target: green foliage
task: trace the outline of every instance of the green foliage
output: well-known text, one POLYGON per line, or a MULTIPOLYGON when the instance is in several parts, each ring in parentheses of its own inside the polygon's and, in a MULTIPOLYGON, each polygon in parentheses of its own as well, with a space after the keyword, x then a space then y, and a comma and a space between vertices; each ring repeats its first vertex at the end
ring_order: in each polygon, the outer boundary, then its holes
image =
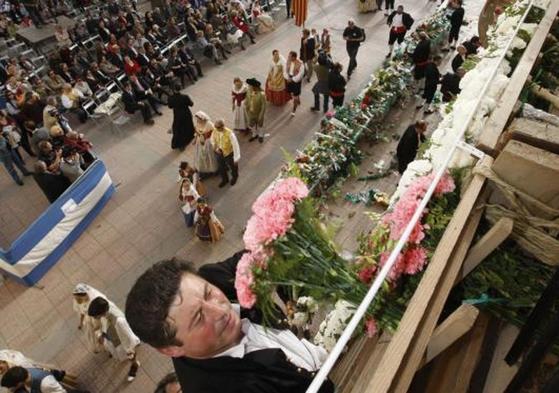
MULTIPOLYGON (((513 242, 509 241, 499 247, 492 253, 465 278, 455 290, 463 300, 485 298, 489 301, 479 302, 476 306, 498 317, 518 326, 522 326, 547 285, 554 271, 552 267, 543 264, 528 256, 513 242)), ((553 305, 553 314, 559 312, 559 298, 553 305)))
POLYGON ((530 10, 525 20, 525 23, 534 23, 538 24, 542 20, 545 15, 545 10, 541 8, 534 6, 530 9, 530 10))

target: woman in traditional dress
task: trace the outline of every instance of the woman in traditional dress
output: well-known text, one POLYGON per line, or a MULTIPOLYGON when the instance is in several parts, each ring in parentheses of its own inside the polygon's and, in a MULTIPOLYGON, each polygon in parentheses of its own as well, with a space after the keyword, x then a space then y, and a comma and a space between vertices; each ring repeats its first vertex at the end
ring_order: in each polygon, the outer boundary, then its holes
POLYGON ((199 173, 202 178, 216 174, 218 167, 217 159, 210 139, 214 128, 214 126, 209 116, 204 111, 198 111, 195 115, 195 168, 199 173))
POLYGON ((252 8, 252 13, 253 19, 257 21, 258 25, 258 33, 262 33, 271 31, 275 29, 274 24, 274 19, 270 15, 266 13, 262 10, 258 1, 254 1, 252 8))
POLYGON ((189 143, 194 139, 194 126, 191 112, 189 107, 193 106, 193 103, 190 97, 186 94, 181 94, 179 85, 175 85, 173 88, 173 95, 168 98, 168 104, 169 108, 173 109, 173 120, 172 131, 173 135, 171 145, 172 149, 177 149, 184 150, 189 143))
POLYGON ((264 137, 264 133, 262 129, 266 107, 266 100, 265 95, 261 88, 261 83, 254 78, 250 78, 245 81, 249 86, 247 94, 246 103, 245 101, 246 114, 248 121, 248 125, 251 132, 251 137, 248 142, 251 142, 257 139, 262 144, 264 137))
POLYGON ((291 98, 291 96, 286 89, 286 82, 284 76, 284 72, 286 61, 284 57, 280 55, 278 50, 273 50, 272 55, 272 61, 270 65, 265 87, 266 97, 268 101, 277 106, 282 106, 288 102, 291 98))
POLYGON ((200 240, 205 241, 216 242, 220 240, 224 233, 224 228, 222 224, 216 216, 212 208, 209 206, 204 198, 198 198, 195 217, 195 234, 200 240))
POLYGON ((375 4, 375 0, 357 0, 358 4, 358 9, 360 13, 367 13, 376 10, 375 4))
POLYGON ((187 228, 194 226, 194 217, 195 217, 197 201, 200 197, 191 178, 187 172, 189 167, 187 162, 181 162, 181 165, 179 169, 180 186, 179 193, 179 201, 183 204, 181 208, 187 228))
POLYGON ((232 89, 232 108, 234 116, 234 130, 239 131, 246 131, 248 127, 245 109, 245 101, 248 87, 239 77, 235 77, 232 89))
POLYGON ((72 293, 73 297, 73 308, 79 317, 78 329, 84 333, 86 340, 86 346, 92 353, 97 353, 102 351, 103 347, 99 342, 96 332, 100 331, 101 327, 100 323, 96 320, 88 316, 88 309, 91 301, 97 297, 102 297, 106 299, 106 296, 96 289, 84 283, 77 284, 72 293))

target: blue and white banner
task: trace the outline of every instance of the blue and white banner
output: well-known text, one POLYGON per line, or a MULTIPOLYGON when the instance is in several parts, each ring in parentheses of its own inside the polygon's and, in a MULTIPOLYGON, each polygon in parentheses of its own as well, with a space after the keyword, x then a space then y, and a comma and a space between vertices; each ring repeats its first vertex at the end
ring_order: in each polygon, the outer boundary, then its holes
POLYGON ((30 226, 16 239, 8 250, 0 249, 0 271, 4 272, 18 281, 32 286, 59 260, 102 209, 115 190, 114 186, 103 162, 97 160, 30 226))

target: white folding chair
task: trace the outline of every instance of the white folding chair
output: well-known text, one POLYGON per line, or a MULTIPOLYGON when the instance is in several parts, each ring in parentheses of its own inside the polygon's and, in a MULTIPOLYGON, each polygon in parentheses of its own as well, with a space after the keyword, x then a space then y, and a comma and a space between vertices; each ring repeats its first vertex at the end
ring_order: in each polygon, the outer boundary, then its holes
POLYGON ((120 133, 120 127, 129 121, 130 117, 125 113, 121 100, 122 94, 115 83, 111 83, 116 87, 118 91, 111 93, 106 89, 101 93, 94 96, 98 100, 97 105, 94 110, 94 118, 100 119, 104 119, 111 124, 111 130, 115 133, 120 133))

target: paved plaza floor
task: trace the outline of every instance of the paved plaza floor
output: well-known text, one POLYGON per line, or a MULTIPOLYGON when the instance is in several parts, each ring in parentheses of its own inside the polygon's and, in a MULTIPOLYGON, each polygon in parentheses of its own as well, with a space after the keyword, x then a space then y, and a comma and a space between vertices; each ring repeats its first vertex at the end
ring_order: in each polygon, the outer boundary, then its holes
MULTIPOLYGON (((198 241, 190 229, 185 228, 178 201, 177 167, 181 160, 193 160, 193 146, 181 153, 171 150, 169 130, 172 120, 172 112, 164 108, 162 117, 156 117, 154 126, 144 126, 138 113, 117 135, 106 128, 101 129, 90 122, 80 128, 94 144, 94 148, 106 164, 118 190, 98 217, 59 262, 45 276, 36 287, 28 288, 7 280, 0 284, 0 348, 16 349, 35 359, 55 364, 78 375, 83 386, 93 392, 123 392, 146 393, 153 391, 156 382, 171 369, 170 361, 144 344, 139 351, 141 369, 135 381, 129 384, 125 381, 127 368, 104 354, 94 355, 87 351, 81 333, 77 330, 78 318, 72 311, 71 291, 77 282, 87 283, 98 289, 122 307, 127 293, 135 279, 148 267, 158 260, 176 255, 200 265, 221 260, 242 248, 242 232, 253 201, 277 175, 284 161, 282 148, 292 154, 309 140, 317 129, 322 115, 308 111, 312 103, 311 84, 303 83, 302 105, 294 118, 290 117, 290 104, 280 108, 270 106, 265 117, 265 129, 271 134, 263 144, 249 143, 247 137, 239 136, 241 148, 240 179, 234 187, 218 188, 219 178, 208 179, 205 183, 209 192, 209 200, 227 230, 220 243, 209 244, 198 241)), ((273 49, 278 49, 285 57, 290 50, 299 50, 300 29, 281 14, 276 31, 257 36, 257 43, 242 51, 237 51, 221 67, 204 62, 205 77, 185 90, 194 100, 193 112, 203 110, 214 119, 223 118, 231 125, 232 118, 230 90, 234 76, 244 78, 255 77, 264 83, 273 49)), ((357 1, 341 0, 311 0, 307 28, 329 28, 332 36, 333 58, 347 66, 347 58, 342 33, 349 18, 355 18, 356 24, 366 29, 367 39, 359 51, 357 69, 349 83, 346 97, 354 96, 364 87, 372 72, 380 67, 387 50, 388 28, 383 13, 357 14, 357 1)), ((16 186, 4 170, 0 170, 0 246, 7 247, 47 206, 47 202, 31 178, 26 178, 24 187, 16 186)), ((404 1, 406 11, 411 13, 417 23, 435 10, 436 3, 404 1)))

